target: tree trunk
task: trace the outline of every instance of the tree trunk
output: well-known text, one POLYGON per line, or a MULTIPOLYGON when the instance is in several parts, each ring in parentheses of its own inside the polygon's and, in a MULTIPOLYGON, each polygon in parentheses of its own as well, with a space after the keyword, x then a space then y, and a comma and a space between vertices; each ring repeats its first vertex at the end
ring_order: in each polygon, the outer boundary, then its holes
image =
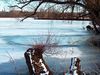
POLYGON ((96 26, 95 22, 93 20, 92 23, 94 27, 96 34, 99 34, 100 32, 96 26))

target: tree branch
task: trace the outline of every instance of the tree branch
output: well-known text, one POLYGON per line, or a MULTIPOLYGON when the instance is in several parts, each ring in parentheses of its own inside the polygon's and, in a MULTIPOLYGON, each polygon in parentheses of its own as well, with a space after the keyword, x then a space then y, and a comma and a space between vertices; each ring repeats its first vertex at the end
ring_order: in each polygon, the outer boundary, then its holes
POLYGON ((49 7, 45 10, 45 12, 51 8, 55 6, 57 6, 55 5, 57 4, 53 5, 49 7))
POLYGON ((78 5, 84 8, 86 8, 86 6, 80 2, 79 1, 81 0, 71 1, 64 1, 52 0, 30 0, 30 2, 41 1, 49 3, 62 4, 69 4, 78 5))
POLYGON ((27 16, 20 21, 22 21, 31 16, 36 14, 36 12, 40 6, 43 2, 44 1, 40 2, 36 8, 35 9, 33 13, 34 14, 31 14, 27 16))
POLYGON ((21 7, 17 5, 13 5, 15 6, 7 6, 11 8, 16 7, 20 9, 21 9, 21 7))
POLYGON ((20 8, 22 9, 26 6, 32 2, 30 1, 26 3, 20 8))
POLYGON ((23 6, 21 6, 21 7, 17 5, 11 6, 8 7, 16 7, 20 9, 24 9, 23 8, 31 3, 31 1, 21 2, 19 1, 18 5, 19 4, 23 4, 23 6))
POLYGON ((36 13, 36 12, 42 3, 48 3, 61 4, 68 4, 72 6, 72 13, 73 13, 75 5, 81 6, 82 7, 86 9, 87 8, 84 4, 83 5, 81 1, 80 3, 80 0, 73 1, 69 0, 65 1, 53 0, 30 0, 26 3, 26 2, 23 3, 24 5, 21 7, 16 6, 21 9, 22 9, 26 6, 32 2, 39 1, 40 3, 39 4, 34 10, 33 14, 31 14, 28 16, 27 16, 20 21, 22 21, 31 16, 35 15, 36 13), (25 4, 24 4, 24 3, 25 3, 25 4))
POLYGON ((66 9, 66 12, 69 7, 70 6, 66 6, 66 8, 62 10, 61 14, 59 15, 62 15, 65 11, 66 9))
POLYGON ((24 4, 29 2, 31 1, 24 1, 26 2, 23 1, 22 3, 20 0, 18 4, 24 4))
POLYGON ((91 13, 85 13, 76 17, 76 18, 85 17, 83 16, 87 16, 91 13))
MULTIPOLYGON (((71 4, 78 5, 85 8, 87 6, 83 5, 85 4, 79 3, 79 0, 75 1, 64 1, 52 0, 42 0, 44 2, 52 3, 59 4, 71 4)), ((32 2, 35 1, 41 1, 41 0, 31 0, 32 2)))

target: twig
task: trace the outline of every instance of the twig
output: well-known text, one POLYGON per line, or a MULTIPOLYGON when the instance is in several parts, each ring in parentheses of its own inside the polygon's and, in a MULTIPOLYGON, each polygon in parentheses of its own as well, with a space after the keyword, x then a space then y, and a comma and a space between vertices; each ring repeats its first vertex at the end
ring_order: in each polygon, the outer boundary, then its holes
POLYGON ((23 1, 22 3, 20 0, 18 4, 24 4, 29 2, 31 1, 24 1, 26 2, 23 1))
POLYGON ((22 21, 31 16, 35 15, 36 13, 36 12, 40 6, 43 2, 44 1, 40 2, 36 8, 35 7, 34 13, 27 16, 20 21, 22 21))
POLYGON ((49 7, 47 7, 49 8, 44 11, 46 11, 55 6, 57 6, 55 5, 57 4, 53 5, 49 7))
POLYGON ((30 1, 28 2, 21 7, 22 10, 25 6, 26 6, 32 2, 30 1))
MULTIPOLYGON (((24 4, 24 5, 20 7, 20 6, 17 5, 11 6, 8 7, 16 7, 20 9, 24 9, 23 8, 31 3, 31 1, 27 1, 29 2, 23 2, 25 3, 19 2, 23 4, 24 4)), ((18 4, 19 4, 19 3, 18 2, 18 4)))
POLYGON ((15 61, 8 51, 5 52, 8 54, 8 55, 13 64, 14 64, 15 70, 17 74, 17 75, 21 75, 20 74, 17 69, 15 62, 15 61))
POLYGON ((66 10, 70 7, 68 6, 64 9, 63 9, 60 15, 62 15, 65 11, 66 10))

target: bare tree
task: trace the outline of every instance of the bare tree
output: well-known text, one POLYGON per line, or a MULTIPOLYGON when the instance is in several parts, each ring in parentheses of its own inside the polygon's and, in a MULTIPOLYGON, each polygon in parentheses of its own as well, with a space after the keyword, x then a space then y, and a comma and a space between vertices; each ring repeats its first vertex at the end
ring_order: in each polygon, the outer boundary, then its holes
MULTIPOLYGON (((76 12, 77 6, 79 9, 82 8, 81 11, 82 14, 77 17, 83 17, 88 15, 92 22, 97 33, 99 33, 99 31, 96 26, 96 25, 100 26, 100 7, 99 9, 100 5, 100 0, 14 0, 18 2, 18 5, 13 6, 11 7, 17 7, 21 9, 21 10, 27 6, 31 3, 35 4, 34 3, 34 2, 38 2, 38 4, 35 8, 33 13, 23 18, 22 21, 27 18, 31 16, 35 15, 41 5, 47 3, 48 4, 61 5, 62 7, 58 8, 58 12, 60 8, 61 9, 62 8, 62 10, 59 11, 62 13, 63 13, 67 11, 69 9, 71 9, 71 13, 70 11, 71 15, 72 13, 71 17, 73 14, 75 10, 76 12), (20 3, 21 5, 20 7, 19 5, 20 3)), ((61 15, 64 16, 66 15, 61 15)), ((44 7, 43 9, 45 9, 44 7)))

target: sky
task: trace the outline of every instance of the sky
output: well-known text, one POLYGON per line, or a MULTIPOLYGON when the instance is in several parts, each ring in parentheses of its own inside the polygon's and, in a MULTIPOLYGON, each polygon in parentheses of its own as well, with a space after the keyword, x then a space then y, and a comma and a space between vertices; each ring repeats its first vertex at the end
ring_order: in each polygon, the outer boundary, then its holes
POLYGON ((10 10, 9 6, 16 3, 15 2, 14 0, 0 0, 0 11, 5 10, 7 11, 10 10))
MULTIPOLYGON (((9 7, 9 6, 13 6, 18 4, 19 3, 14 0, 0 0, 0 11, 4 10, 8 11, 14 9, 9 7)), ((33 10, 33 8, 37 6, 38 3, 34 3, 34 6, 33 3, 31 3, 31 4, 25 7, 24 10, 27 10, 27 8, 29 12, 29 10, 33 10)), ((17 6, 23 6, 21 4, 17 6)), ((17 9, 18 9, 18 8, 17 7, 17 9)))

